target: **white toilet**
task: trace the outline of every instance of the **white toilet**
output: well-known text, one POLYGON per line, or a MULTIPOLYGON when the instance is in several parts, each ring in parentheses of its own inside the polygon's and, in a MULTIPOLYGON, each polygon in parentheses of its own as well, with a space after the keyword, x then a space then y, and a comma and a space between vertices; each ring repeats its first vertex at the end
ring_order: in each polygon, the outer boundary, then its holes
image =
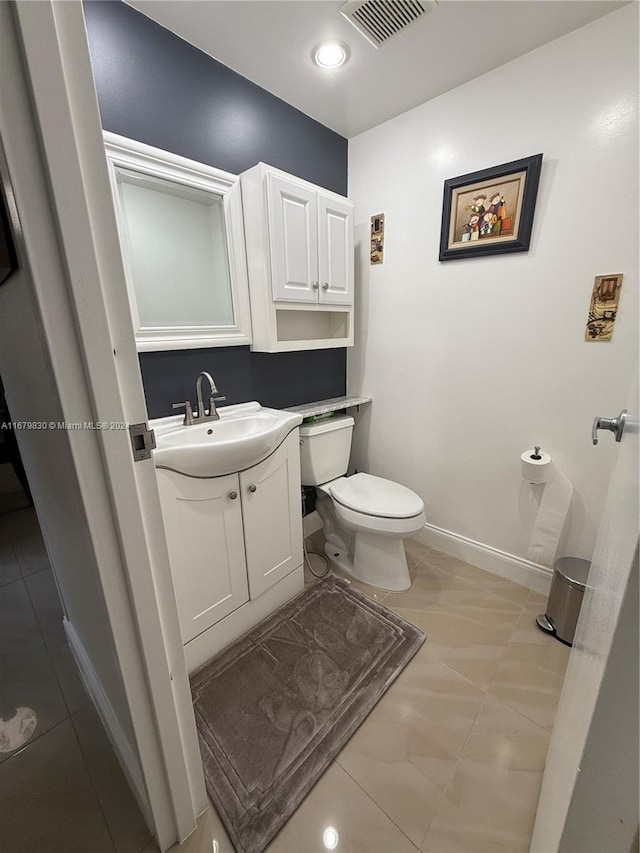
POLYGON ((354 420, 351 416, 340 415, 313 423, 300 425, 301 481, 303 485, 317 487, 318 500, 316 507, 323 522, 327 555, 338 568, 365 583, 388 590, 405 590, 411 586, 403 540, 421 530, 426 520, 423 501, 417 494, 400 484, 364 473, 345 477, 348 466, 354 420))

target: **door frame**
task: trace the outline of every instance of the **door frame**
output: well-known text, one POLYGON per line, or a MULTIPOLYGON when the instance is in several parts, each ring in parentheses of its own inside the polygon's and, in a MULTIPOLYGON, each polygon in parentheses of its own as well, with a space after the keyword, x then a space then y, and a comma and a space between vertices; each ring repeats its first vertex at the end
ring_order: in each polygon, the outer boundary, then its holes
MULTIPOLYGON (((12 3, 13 20, 26 79, 25 102, 30 96, 33 120, 39 135, 42 167, 50 186, 40 192, 45 206, 51 206, 60 260, 64 269, 94 422, 134 423, 148 420, 132 324, 83 13, 81 0, 46 0, 39 3, 12 3)), ((111 500, 111 517, 95 517, 91 533, 95 544, 105 600, 113 630, 113 637, 135 732, 145 790, 139 795, 148 801, 158 843, 163 851, 195 830, 197 817, 208 807, 203 776, 153 461, 134 462, 128 429, 96 431, 104 476, 111 500), (113 561, 108 532, 115 526, 134 620, 131 627, 129 611, 124 612, 110 565, 113 561), (142 659, 147 683, 141 683, 133 661, 142 659)), ((55 314, 56 306, 46 302, 56 296, 34 286, 34 297, 44 317, 55 314)), ((12 175, 16 197, 34 203, 34 191, 20 176, 12 175)), ((19 212, 24 221, 42 214, 23 202, 19 212)), ((31 266, 37 265, 38 244, 28 246, 31 266)), ((45 322, 42 328, 50 347, 62 345, 48 337, 52 332, 45 322)))

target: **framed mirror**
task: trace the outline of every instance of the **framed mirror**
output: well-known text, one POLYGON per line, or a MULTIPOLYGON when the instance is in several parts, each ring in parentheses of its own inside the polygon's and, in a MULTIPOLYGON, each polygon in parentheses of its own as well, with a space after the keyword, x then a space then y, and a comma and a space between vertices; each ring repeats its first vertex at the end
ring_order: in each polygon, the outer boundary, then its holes
POLYGON ((251 344, 251 323, 239 177, 114 134, 104 132, 105 143, 137 346, 142 351, 251 344))

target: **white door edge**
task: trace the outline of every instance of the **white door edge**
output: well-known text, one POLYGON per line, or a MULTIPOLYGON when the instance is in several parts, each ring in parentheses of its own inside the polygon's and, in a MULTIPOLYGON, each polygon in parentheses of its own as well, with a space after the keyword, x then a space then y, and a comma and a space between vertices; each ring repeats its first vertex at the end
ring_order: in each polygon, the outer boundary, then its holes
MULTIPOLYGON (((624 848, 614 841, 638 830, 637 775, 635 785, 627 784, 620 765, 615 763, 615 753, 625 755, 637 745, 637 733, 622 730, 609 733, 611 743, 608 752, 601 747, 602 731, 594 724, 604 708, 600 701, 620 703, 629 692, 637 703, 637 648, 634 656, 615 645, 618 629, 623 627, 626 634, 637 632, 638 611, 629 616, 624 605, 634 571, 637 575, 638 543, 638 461, 639 457, 638 388, 636 377, 620 407, 628 407, 629 415, 610 480, 588 579, 548 753, 531 845, 531 853, 553 853, 578 849, 570 839, 578 834, 576 801, 582 800, 582 825, 594 821, 593 832, 605 833, 607 850, 631 849, 625 837, 624 848), (585 797, 584 790, 603 791, 606 786, 609 800, 614 797, 616 806, 601 810, 598 796, 585 797), (602 752, 600 771, 594 774, 594 761, 588 759, 594 748, 602 752), (620 677, 614 695, 607 695, 602 686, 620 677), (629 670, 621 678, 619 663, 621 652, 629 670), (635 625, 623 625, 621 615, 635 620, 635 625), (611 669, 614 654, 616 658, 616 669, 611 669)), ((601 433, 600 442, 614 441, 612 434, 601 433)), ((596 840, 592 849, 602 849, 596 840)), ((609 415, 595 410, 594 416, 609 415)))
MULTIPOLYGON (((126 290, 81 2, 48 2, 15 4, 15 23, 19 34, 48 176, 52 200, 67 268, 70 292, 77 319, 78 344, 83 355, 95 420, 134 423, 147 418, 126 290)), ((106 483, 110 491, 112 518, 95 519, 91 532, 101 568, 101 580, 133 724, 157 840, 162 850, 191 833, 207 802, 173 592, 153 462, 134 463, 127 430, 98 432, 106 483), (135 626, 121 606, 119 579, 108 570, 118 555, 124 563, 135 626), (115 524, 120 544, 120 555, 104 551, 111 544, 106 531, 115 524), (134 662, 141 658, 147 675, 146 683, 140 681, 134 662)), ((46 292, 37 294, 46 313, 46 292)))

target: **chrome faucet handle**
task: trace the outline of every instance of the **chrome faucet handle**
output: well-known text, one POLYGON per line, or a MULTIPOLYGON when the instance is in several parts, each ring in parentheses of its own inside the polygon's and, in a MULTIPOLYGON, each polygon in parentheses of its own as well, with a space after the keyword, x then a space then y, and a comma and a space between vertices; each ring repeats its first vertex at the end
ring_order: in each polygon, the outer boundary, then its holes
POLYGON ((216 395, 209 398, 209 413, 205 418, 212 420, 218 420, 220 416, 216 408, 216 401, 223 401, 227 399, 225 395, 216 395))
POLYGON ((181 408, 185 407, 184 419, 182 424, 188 426, 194 424, 194 419, 192 407, 190 401, 181 402, 172 404, 172 409, 181 408))

